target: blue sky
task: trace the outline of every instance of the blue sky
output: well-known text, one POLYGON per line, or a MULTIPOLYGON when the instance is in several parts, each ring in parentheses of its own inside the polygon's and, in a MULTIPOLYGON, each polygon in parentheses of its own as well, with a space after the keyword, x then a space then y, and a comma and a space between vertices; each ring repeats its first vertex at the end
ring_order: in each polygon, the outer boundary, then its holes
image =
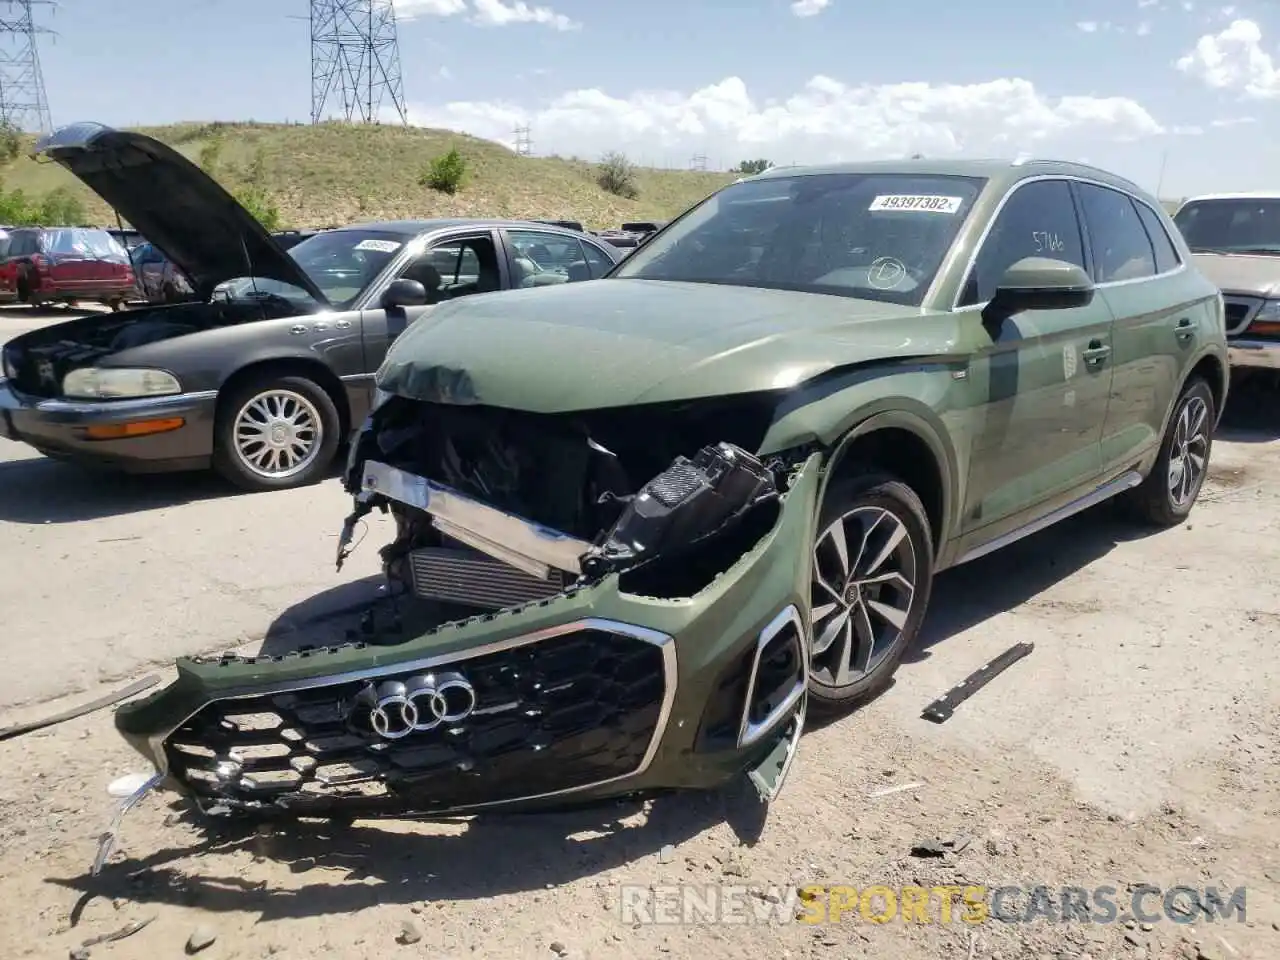
MULTIPOLYGON (((1207 4, 1197 0, 1082 0, 1065 9, 1013 0, 901 0, 880 6, 861 0, 649 0, 642 4, 554 0, 397 0, 405 94, 412 122, 459 129, 510 143, 516 124, 529 124, 535 152, 593 157, 615 148, 642 162, 682 167, 699 153, 715 168, 756 156, 783 163, 907 154, 1009 156, 1021 153, 1084 160, 1113 169, 1155 189, 1164 163, 1164 196, 1280 185, 1280 4, 1207 4)), ((37 14, 58 36, 41 40, 41 54, 54 124, 89 119, 120 125, 211 119, 304 120, 310 115, 308 0, 61 0, 56 13, 37 14)))

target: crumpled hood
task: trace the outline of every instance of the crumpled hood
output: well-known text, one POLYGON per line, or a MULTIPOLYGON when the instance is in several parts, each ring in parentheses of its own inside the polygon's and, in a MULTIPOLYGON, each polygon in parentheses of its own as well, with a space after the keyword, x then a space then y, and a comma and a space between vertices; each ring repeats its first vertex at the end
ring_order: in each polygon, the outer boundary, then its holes
POLYGON ((540 413, 555 413, 787 388, 838 366, 871 360, 943 354, 956 342, 955 321, 947 314, 926 315, 918 308, 841 297, 709 284, 607 279, 559 286, 474 296, 448 303, 424 314, 397 339, 378 373, 377 384, 384 391, 427 402, 489 405, 540 413))
POLYGON ((1193 258, 1195 266, 1224 293, 1251 296, 1273 297, 1280 293, 1280 256, 1268 255, 1206 253, 1194 253, 1193 258))

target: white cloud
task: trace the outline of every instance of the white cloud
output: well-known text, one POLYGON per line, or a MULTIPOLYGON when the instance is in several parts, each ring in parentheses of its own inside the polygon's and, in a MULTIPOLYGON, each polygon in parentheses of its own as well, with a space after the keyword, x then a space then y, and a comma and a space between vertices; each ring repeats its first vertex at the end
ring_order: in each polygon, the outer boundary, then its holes
POLYGON ((395 0, 394 5, 397 18, 401 20, 410 20, 422 16, 429 16, 446 17, 458 15, 466 12, 467 8, 466 0, 395 0))
POLYGON ((1146 21, 1141 21, 1135 29, 1136 36, 1146 36, 1150 34, 1152 29, 1150 22, 1146 21))
POLYGON ((1224 128, 1252 124, 1258 122, 1256 117, 1248 116, 1242 116, 1240 117, 1235 117, 1215 119, 1210 122, 1210 126, 1216 128, 1224 128))
POLYGON ((461 15, 473 11, 471 19, 473 23, 486 26, 500 26, 529 23, 548 26, 559 31, 578 30, 582 25, 547 6, 531 5, 523 0, 513 0, 509 3, 502 0, 471 0, 470 4, 465 0, 394 0, 398 19, 409 20, 424 16, 449 17, 461 15))
POLYGON ((804 18, 815 16, 830 6, 831 0, 795 0, 790 5, 790 10, 794 16, 804 18))
POLYGON ((1158 4, 1160 0, 1138 0, 1137 6, 1141 9, 1149 8, 1158 4))
POLYGON ((1098 22, 1094 21, 1079 21, 1076 25, 1079 30, 1086 33, 1094 33, 1098 31, 1100 26, 1098 22))
POLYGON ((1259 98, 1280 97, 1280 69, 1273 58, 1262 46, 1262 33, 1256 22, 1241 19, 1234 21, 1219 33, 1201 36, 1191 51, 1175 62, 1179 70, 1214 89, 1239 91, 1250 97, 1259 98))
POLYGON ((544 6, 533 6, 521 0, 505 3, 501 0, 472 0, 476 12, 475 21, 484 25, 501 26, 516 23, 533 23, 549 26, 556 30, 567 31, 579 29, 581 25, 567 16, 544 6))
POLYGON ((1010 154, 1058 138, 1096 137, 1125 141, 1163 133, 1165 129, 1140 105, 1129 98, 1080 96, 1047 97, 1024 79, 1000 79, 968 85, 913 82, 882 85, 850 85, 820 74, 787 99, 756 101, 740 78, 734 76, 690 93, 651 89, 620 98, 597 88, 568 91, 535 110, 506 102, 454 102, 436 106, 410 105, 410 120, 415 124, 459 130, 507 143, 516 125, 530 125, 542 152, 594 157, 610 150, 622 150, 639 161, 704 154, 725 165, 745 155, 774 155, 779 162, 808 162, 907 155, 1010 154))

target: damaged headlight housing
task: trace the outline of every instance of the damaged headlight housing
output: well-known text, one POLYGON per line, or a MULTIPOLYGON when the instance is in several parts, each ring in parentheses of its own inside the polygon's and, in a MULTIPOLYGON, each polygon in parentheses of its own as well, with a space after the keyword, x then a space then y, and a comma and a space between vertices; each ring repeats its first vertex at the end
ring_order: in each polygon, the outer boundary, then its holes
POLYGON ((89 399, 118 399, 173 395, 181 393, 183 389, 175 376, 163 370, 142 368, 99 368, 87 367, 74 370, 67 374, 63 381, 62 392, 65 397, 89 399))

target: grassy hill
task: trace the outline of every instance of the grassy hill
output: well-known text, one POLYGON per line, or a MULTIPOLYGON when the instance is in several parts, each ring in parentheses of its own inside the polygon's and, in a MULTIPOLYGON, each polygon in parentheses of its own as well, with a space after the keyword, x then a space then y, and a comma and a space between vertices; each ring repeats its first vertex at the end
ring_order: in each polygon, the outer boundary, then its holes
MULTIPOLYGON (((211 143, 219 142, 218 178, 232 190, 253 186, 267 195, 279 208, 283 226, 317 226, 383 218, 459 216, 577 219, 592 228, 615 227, 624 220, 670 218, 734 178, 729 174, 642 169, 635 170, 636 200, 627 200, 598 187, 596 164, 578 160, 520 157, 499 144, 448 131, 392 126, 364 126, 329 123, 314 126, 248 123, 189 124, 139 129, 198 161, 211 143), (470 168, 465 185, 453 196, 419 185, 419 178, 430 160, 456 147, 470 168)), ((82 199, 90 222, 111 225, 115 214, 60 166, 28 160, 29 139, 20 158, 2 172, 5 188, 40 195, 64 186, 82 199)))

